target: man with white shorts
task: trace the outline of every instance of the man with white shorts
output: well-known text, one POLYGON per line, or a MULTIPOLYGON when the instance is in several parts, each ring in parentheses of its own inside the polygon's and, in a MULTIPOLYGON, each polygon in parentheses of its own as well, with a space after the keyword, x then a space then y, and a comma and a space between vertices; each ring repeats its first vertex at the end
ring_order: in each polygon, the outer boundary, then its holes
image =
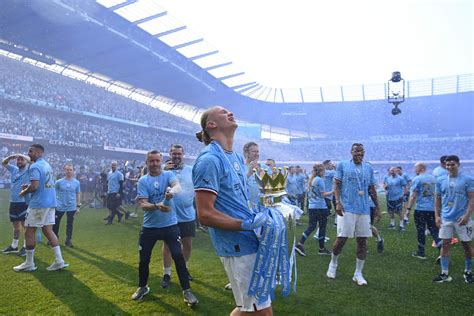
POLYGON ((471 245, 473 230, 473 222, 470 217, 474 209, 474 179, 459 171, 460 162, 459 157, 452 155, 446 157, 445 162, 448 174, 437 178, 435 202, 435 213, 436 225, 440 227, 439 238, 442 239, 441 256, 441 273, 433 279, 434 282, 439 283, 449 282, 453 279, 449 275, 449 268, 451 241, 455 231, 459 238, 464 249, 465 259, 465 269, 463 275, 465 282, 469 284, 473 283, 472 271, 473 253, 471 245))
POLYGON ((198 139, 207 145, 198 157, 193 168, 193 182, 196 195, 196 206, 199 219, 202 224, 209 227, 209 233, 214 247, 224 266, 226 273, 231 284, 236 306, 230 315, 241 315, 249 313, 256 315, 272 315, 271 298, 259 303, 255 297, 248 295, 250 281, 256 259, 259 242, 254 230, 264 225, 268 217, 266 212, 255 213, 250 206, 246 172, 246 168, 242 157, 236 154, 232 149, 235 132, 238 126, 231 112, 222 107, 216 106, 205 111, 201 118, 201 130, 197 135, 198 139))
POLYGON ((55 254, 55 261, 46 270, 51 271, 60 270, 68 266, 63 260, 57 238, 52 228, 55 223, 55 214, 56 200, 55 183, 52 168, 43 158, 44 148, 41 144, 34 144, 29 147, 28 155, 33 163, 29 169, 30 185, 24 185, 19 195, 24 196, 29 193, 32 193, 27 211, 25 223, 26 231, 25 235, 26 241, 26 262, 14 267, 14 271, 18 272, 22 271, 29 272, 35 271, 37 268, 34 263, 34 254, 36 241, 35 236, 37 228, 41 228, 44 234, 47 238, 55 254))
POLYGON ((334 193, 336 200, 337 226, 337 237, 333 246, 333 252, 326 276, 331 279, 335 279, 339 256, 348 238, 356 237, 357 241, 357 252, 356 267, 353 279, 358 285, 367 285, 367 282, 363 276, 362 271, 364 266, 367 253, 367 238, 372 236, 370 215, 369 194, 375 205, 374 219, 377 223, 380 217, 379 205, 376 192, 374 174, 373 169, 371 165, 362 161, 365 153, 364 146, 358 143, 354 143, 351 149, 352 159, 348 161, 342 161, 337 165, 334 188, 334 193))

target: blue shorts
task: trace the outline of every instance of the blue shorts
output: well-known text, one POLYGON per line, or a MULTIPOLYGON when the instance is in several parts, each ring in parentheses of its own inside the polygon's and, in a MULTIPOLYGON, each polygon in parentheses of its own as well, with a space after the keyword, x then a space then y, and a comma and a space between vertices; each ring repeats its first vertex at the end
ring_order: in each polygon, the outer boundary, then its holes
POLYGON ((401 197, 399 200, 387 201, 387 205, 388 213, 392 214, 395 213, 400 213, 402 208, 403 199, 401 197))
POLYGON ((23 221, 25 221, 28 205, 24 202, 12 202, 11 201, 9 210, 10 222, 23 221))

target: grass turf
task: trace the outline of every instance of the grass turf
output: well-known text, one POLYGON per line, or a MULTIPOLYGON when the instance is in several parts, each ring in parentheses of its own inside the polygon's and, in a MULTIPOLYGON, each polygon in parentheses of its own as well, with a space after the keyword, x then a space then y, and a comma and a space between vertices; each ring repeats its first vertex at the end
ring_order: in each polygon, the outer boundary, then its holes
MULTIPOLYGON (((45 244, 46 240, 36 246, 35 259, 38 270, 32 273, 15 273, 11 268, 24 260, 20 256, 0 254, 0 314, 19 314, 142 315, 227 315, 234 307, 232 292, 223 290, 227 280, 222 266, 213 249, 208 235, 199 230, 195 239, 189 269, 194 278, 191 284, 193 291, 200 301, 199 306, 191 310, 184 303, 176 274, 173 270, 172 283, 170 289, 162 289, 160 285, 162 269, 161 244, 155 246, 151 264, 149 283, 152 292, 141 302, 132 301, 130 297, 137 287, 138 247, 137 243, 142 217, 107 226, 101 221, 107 211, 85 208, 76 216, 73 240, 75 248, 69 249, 62 246, 63 256, 71 267, 59 272, 46 272, 46 268, 54 259, 53 253, 45 244)), ((386 244, 384 254, 377 254, 375 239, 369 239, 369 253, 364 273, 369 285, 365 287, 358 287, 351 280, 355 265, 355 244, 353 240, 349 240, 341 256, 336 280, 328 280, 325 275, 330 257, 317 255, 317 243, 310 238, 305 245, 307 257, 297 257, 298 277, 297 293, 285 298, 277 294, 273 307, 275 315, 402 315, 417 315, 421 314, 438 315, 473 315, 474 286, 465 283, 461 275, 464 265, 462 248, 458 245, 454 246, 450 269, 454 281, 446 284, 433 284, 432 278, 439 273, 439 268, 434 262, 438 252, 427 246, 427 260, 423 261, 410 256, 416 245, 415 229, 411 222, 405 233, 386 229, 388 222, 386 214, 380 225, 386 244)), ((0 189, 0 246, 7 246, 11 241, 11 225, 8 219, 8 191, 0 189)), ((328 223, 329 249, 335 237, 332 216, 328 223)), ((297 229, 299 235, 305 228, 307 217, 303 217, 303 225, 297 229)), ((62 222, 60 236, 64 238, 66 218, 62 222)), ((431 239, 427 237, 427 244, 431 245, 431 239)))

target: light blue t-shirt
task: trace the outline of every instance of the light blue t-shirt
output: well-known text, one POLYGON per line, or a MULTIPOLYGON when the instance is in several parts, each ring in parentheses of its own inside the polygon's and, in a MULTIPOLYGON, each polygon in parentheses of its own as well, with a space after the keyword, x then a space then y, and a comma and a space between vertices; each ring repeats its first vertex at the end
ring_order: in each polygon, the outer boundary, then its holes
POLYGON ((443 221, 456 221, 466 213, 468 205, 468 192, 474 192, 474 180, 473 178, 462 173, 458 173, 458 177, 450 177, 446 175, 437 178, 436 191, 436 195, 441 195, 441 217, 443 221))
POLYGON ((107 176, 108 186, 107 194, 108 193, 118 193, 120 189, 120 181, 124 181, 124 177, 122 173, 120 171, 116 170, 114 172, 110 171, 107 176))
POLYGON ((287 178, 286 185, 286 191, 288 195, 294 196, 298 194, 298 176, 295 174, 289 174, 287 178))
MULTIPOLYGON (((216 194, 215 208, 221 212, 236 219, 245 220, 252 218, 254 211, 249 209, 247 203, 246 195, 248 195, 247 182, 245 171, 245 166, 242 157, 234 152, 225 152, 220 145, 214 141, 203 149, 197 159, 193 168, 193 181, 195 190, 199 191, 203 190, 212 192, 216 194)), ((224 257, 233 256, 243 256, 257 252, 259 243, 256 234, 252 231, 233 231, 214 228, 210 228, 209 231, 214 247, 218 256, 224 257)))
POLYGON ((39 181, 39 185, 36 191, 31 193, 31 198, 29 204, 29 208, 55 208, 57 205, 55 188, 54 186, 55 182, 52 169, 50 165, 43 158, 39 158, 38 160, 31 165, 29 169, 30 181, 39 181))
POLYGON ((177 217, 179 223, 183 222, 187 222, 195 220, 196 214, 193 203, 195 194, 192 179, 192 167, 186 165, 181 169, 175 169, 169 170, 174 174, 176 178, 179 182, 183 192, 174 195, 172 200, 177 217))
POLYGON ((408 187, 409 184, 410 186, 411 181, 412 181, 410 177, 405 173, 404 173, 401 175, 402 177, 405 181, 408 187))
POLYGON ((387 194, 387 200, 390 201, 396 201, 402 198, 404 192, 403 189, 407 184, 406 180, 401 176, 397 175, 393 176, 388 176, 385 180, 384 182, 386 186, 387 194))
POLYGON ((76 178, 69 179, 63 178, 55 182, 56 193, 57 195, 57 210, 62 212, 69 211, 77 211, 77 203, 76 194, 80 192, 80 183, 76 178))
POLYGON ((437 178, 444 175, 447 175, 448 173, 446 169, 440 166, 436 167, 433 171, 432 174, 437 178))
MULTIPOLYGON (((256 174, 254 173, 253 172, 251 176, 247 178, 248 189, 249 193, 249 199, 253 206, 253 208, 257 206, 259 202, 260 192, 256 179, 256 174)), ((248 172, 248 168, 246 165, 245 170, 245 176, 248 172)))
MULTIPOLYGON (((162 171, 159 176, 152 176, 149 174, 141 177, 138 182, 138 199, 147 199, 149 203, 154 203, 158 204, 164 200, 167 187, 170 187, 173 183, 178 182, 173 172, 169 171, 162 171)), ((144 220, 143 227, 148 228, 162 228, 178 224, 176 213, 174 210, 173 202, 174 198, 171 200, 172 210, 167 212, 162 211, 158 209, 151 211, 144 211, 144 220)))
POLYGON ((410 189, 410 193, 417 192, 416 205, 416 211, 425 211, 434 212, 434 200, 436 185, 436 179, 433 175, 424 173, 419 175, 414 178, 410 189))
POLYGON ((21 186, 25 184, 29 184, 30 182, 28 168, 24 168, 20 170, 17 166, 10 164, 9 163, 6 167, 10 174, 11 185, 10 192, 11 190, 10 202, 17 203, 27 203, 25 197, 18 196, 22 189, 21 186))
POLYGON ((341 196, 341 202, 345 212, 369 215, 370 213, 368 187, 375 184, 374 173, 371 165, 367 163, 363 162, 359 165, 357 165, 351 160, 346 161, 341 161, 337 166, 335 179, 342 181, 341 196), (362 191, 362 195, 359 195, 358 191, 362 191))
POLYGON ((318 176, 312 180, 312 185, 311 185, 308 197, 308 208, 311 209, 327 209, 327 206, 324 198, 322 195, 323 192, 326 192, 324 180, 318 176))
POLYGON ((302 172, 298 174, 296 174, 297 186, 297 194, 302 194, 306 192, 306 184, 307 180, 306 175, 302 172))
MULTIPOLYGON (((336 173, 335 170, 326 170, 325 173, 324 177, 325 189, 326 191, 324 192, 329 192, 333 190, 333 186, 334 178, 336 173)), ((328 196, 326 196, 326 199, 332 199, 333 195, 332 194, 328 196)))

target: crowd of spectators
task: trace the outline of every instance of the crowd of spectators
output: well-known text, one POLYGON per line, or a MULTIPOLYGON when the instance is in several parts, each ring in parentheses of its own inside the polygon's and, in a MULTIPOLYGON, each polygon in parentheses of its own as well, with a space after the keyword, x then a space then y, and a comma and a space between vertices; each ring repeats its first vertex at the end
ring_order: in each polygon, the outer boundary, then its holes
MULTIPOLYGON (((427 138, 423 140, 389 140, 381 141, 361 140, 365 147, 366 153, 365 159, 369 161, 421 161, 438 160, 440 156, 444 155, 447 153, 455 154, 465 159, 474 160, 474 137, 467 137, 460 139, 455 139, 448 137, 443 138, 427 138)), ((309 141, 298 141, 289 145, 283 144, 276 146, 268 142, 261 146, 261 151, 266 156, 277 157, 276 159, 287 161, 295 160, 298 161, 323 161, 327 159, 340 160, 349 159, 352 141, 324 141, 313 140, 309 141)))
POLYGON ((193 136, 148 129, 141 127, 120 123, 116 123, 96 118, 91 118, 78 114, 67 114, 57 111, 45 110, 41 108, 35 108, 29 111, 16 102, 7 107, 5 102, 12 102, 6 100, 0 108, 0 133, 28 136, 39 139, 80 143, 99 147, 108 146, 142 150, 148 150, 152 148, 164 151, 168 150, 170 140, 185 146, 188 154, 193 155, 198 154, 202 146, 193 136))
POLYGON ((49 71, 0 55, 0 91, 12 95, 16 95, 70 108, 76 110, 86 111, 131 121, 147 124, 151 126, 186 131, 190 133, 195 132, 198 125, 183 119, 122 96, 109 92, 102 88, 49 71))
MULTIPOLYGON (((0 95, 18 96, 20 100, 0 99, 0 133, 12 134, 33 137, 35 141, 43 142, 47 145, 49 141, 75 142, 96 147, 97 152, 87 151, 71 154, 66 146, 63 151, 56 148, 48 153, 50 160, 58 173, 66 160, 72 159, 76 166, 85 166, 95 172, 99 172, 111 163, 112 155, 104 150, 104 146, 108 146, 139 150, 157 149, 163 152, 167 152, 171 143, 179 143, 183 145, 188 156, 197 156, 203 146, 192 135, 199 129, 198 125, 90 84, 63 76, 25 63, 0 56, 0 95), (101 117, 91 117, 79 112, 64 111, 65 108, 96 113, 105 116, 124 119, 128 122, 117 122, 101 117), (21 99, 27 98, 58 105, 52 108, 44 107, 27 102, 21 99), (148 124, 154 128, 136 126, 129 123, 136 122, 148 124), (176 134, 159 128, 170 128, 182 132, 176 134)), ((409 138, 370 140, 362 140, 366 149, 366 161, 435 161, 443 154, 456 154, 463 160, 474 160, 474 136, 461 138, 444 137, 417 139, 409 138)), ((261 159, 272 158, 278 161, 322 161, 328 159, 336 161, 349 158, 352 141, 304 140, 294 140, 289 144, 282 144, 256 139, 240 139, 233 145, 240 150, 246 141, 254 141, 260 144, 261 159)))

